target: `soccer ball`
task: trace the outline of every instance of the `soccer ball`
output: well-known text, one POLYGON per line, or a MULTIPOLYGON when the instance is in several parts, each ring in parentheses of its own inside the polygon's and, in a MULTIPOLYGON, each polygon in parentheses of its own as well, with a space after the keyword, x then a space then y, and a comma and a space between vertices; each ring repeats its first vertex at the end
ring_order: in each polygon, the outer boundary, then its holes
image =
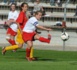
POLYGON ((69 38, 69 36, 67 32, 63 32, 61 35, 61 38, 63 41, 67 41, 69 38))

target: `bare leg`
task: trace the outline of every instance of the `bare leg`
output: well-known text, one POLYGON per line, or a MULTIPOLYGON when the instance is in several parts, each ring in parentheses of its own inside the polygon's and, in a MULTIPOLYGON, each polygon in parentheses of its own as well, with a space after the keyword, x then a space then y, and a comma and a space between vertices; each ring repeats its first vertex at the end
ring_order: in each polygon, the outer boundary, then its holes
POLYGON ((14 36, 12 36, 9 34, 8 33, 6 39, 11 45, 15 45, 16 44, 14 38, 14 36))

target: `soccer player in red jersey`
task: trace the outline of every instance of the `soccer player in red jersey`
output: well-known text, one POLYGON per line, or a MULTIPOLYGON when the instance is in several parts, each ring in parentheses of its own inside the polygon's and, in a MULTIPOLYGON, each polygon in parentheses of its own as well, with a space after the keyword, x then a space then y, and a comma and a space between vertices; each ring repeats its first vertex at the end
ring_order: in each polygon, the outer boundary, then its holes
MULTIPOLYGON (((26 12, 28 8, 28 4, 26 3, 22 3, 20 8, 20 12, 18 17, 16 21, 12 21, 14 20, 10 21, 13 22, 17 23, 18 27, 17 35, 16 40, 16 42, 19 44, 15 45, 9 46, 3 48, 2 53, 3 54, 5 54, 6 51, 11 50, 17 49, 22 47, 24 42, 22 38, 22 30, 28 19, 26 16, 26 12)), ((31 54, 31 58, 33 58, 33 48, 31 48, 32 52, 29 54, 31 54)))
POLYGON ((10 23, 11 25, 11 22, 16 23, 18 26, 17 39, 15 40, 19 43, 17 44, 15 44, 11 46, 8 46, 4 48, 3 47, 2 54, 6 54, 4 53, 8 50, 12 50, 17 49, 22 47, 24 42, 22 38, 22 30, 27 21, 28 20, 26 16, 26 12, 28 8, 28 4, 26 3, 22 3, 20 8, 20 12, 18 18, 15 20, 11 20, 10 23))

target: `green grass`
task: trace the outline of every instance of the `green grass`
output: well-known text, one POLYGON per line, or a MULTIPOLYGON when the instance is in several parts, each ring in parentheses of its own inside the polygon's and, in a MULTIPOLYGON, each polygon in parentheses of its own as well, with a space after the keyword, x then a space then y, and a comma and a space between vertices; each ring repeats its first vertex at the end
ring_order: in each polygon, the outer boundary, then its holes
MULTIPOLYGON (((21 50, 17 50, 17 52, 13 53, 15 52, 10 51, 6 52, 6 55, 2 56, 4 55, 0 54, 0 70, 77 70, 77 52, 73 52, 69 51, 70 52, 66 51, 58 51, 44 50, 34 50, 34 56, 38 57, 38 60, 36 61, 28 62, 25 58, 25 50, 21 49, 23 50, 19 49, 21 50)), ((0 50, 1 52, 1 47, 0 50)))

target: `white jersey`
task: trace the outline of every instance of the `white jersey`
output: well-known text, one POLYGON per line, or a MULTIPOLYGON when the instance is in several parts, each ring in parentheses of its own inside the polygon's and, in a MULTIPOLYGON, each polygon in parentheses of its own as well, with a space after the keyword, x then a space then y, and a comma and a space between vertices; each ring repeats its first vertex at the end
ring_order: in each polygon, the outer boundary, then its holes
MULTIPOLYGON (((11 10, 8 15, 8 20, 12 19, 16 20, 18 17, 18 12, 16 11, 12 12, 11 10)), ((18 24, 14 23, 10 25, 10 27, 13 31, 17 32, 17 25, 18 24)))
POLYGON ((23 29, 23 32, 29 32, 27 33, 34 32, 36 29, 37 24, 38 26, 38 21, 35 17, 31 17, 26 23, 23 29))

